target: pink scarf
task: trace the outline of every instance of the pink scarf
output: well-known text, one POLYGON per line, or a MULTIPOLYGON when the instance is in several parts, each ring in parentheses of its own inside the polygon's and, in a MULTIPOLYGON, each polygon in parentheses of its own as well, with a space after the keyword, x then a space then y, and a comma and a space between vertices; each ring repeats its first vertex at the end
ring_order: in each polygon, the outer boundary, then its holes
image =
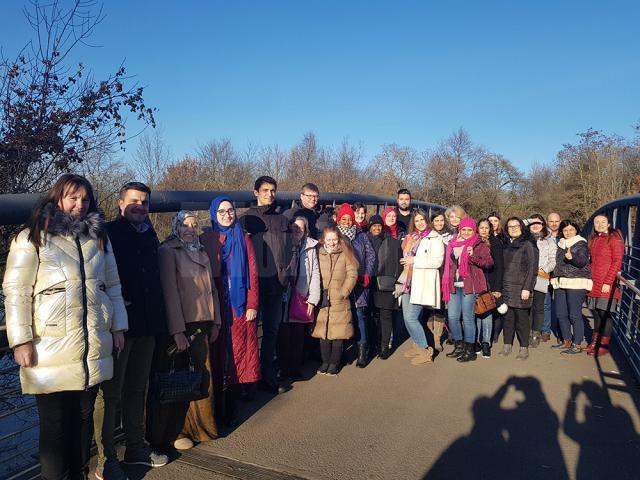
MULTIPOLYGON (((402 244, 402 248, 404 257, 415 257, 419 246, 423 238, 424 238, 431 232, 431 228, 427 228, 421 232, 414 232, 406 237, 405 238, 402 244)), ((404 293, 409 293, 411 285, 413 269, 413 264, 409 265, 405 265, 404 270, 406 277, 403 290, 404 293)))
POLYGON ((465 240, 459 239, 459 233, 455 234, 447 246, 445 257, 445 265, 442 283, 442 289, 443 299, 448 303, 451 293, 450 284, 452 275, 454 274, 452 267, 452 258, 453 249, 457 247, 462 247, 462 252, 458 264, 458 274, 460 278, 465 279, 469 274, 469 260, 468 247, 474 245, 478 239, 477 229, 475 221, 470 217, 464 217, 461 221, 458 227, 458 233, 465 227, 471 227, 474 231, 474 235, 465 240))

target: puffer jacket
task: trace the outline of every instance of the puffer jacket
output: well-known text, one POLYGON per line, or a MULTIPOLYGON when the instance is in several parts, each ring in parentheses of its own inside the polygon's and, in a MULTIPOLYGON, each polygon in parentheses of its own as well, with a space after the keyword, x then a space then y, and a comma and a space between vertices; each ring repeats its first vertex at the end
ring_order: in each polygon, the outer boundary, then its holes
POLYGON ((505 244, 503 252, 504 264, 503 287, 502 292, 505 303, 512 308, 526 309, 531 307, 533 303, 533 292, 535 285, 537 276, 539 260, 538 259, 538 250, 530 239, 523 236, 517 238, 509 243, 505 244), (522 300, 521 294, 524 289, 530 292, 528 300, 522 300))
POLYGON ((611 293, 602 293, 602 285, 607 284, 613 287, 615 285, 613 296, 616 300, 620 298, 620 290, 617 284, 616 277, 617 272, 621 269, 625 249, 624 242, 618 233, 602 233, 593 239, 590 246, 593 286, 589 294, 590 297, 603 298, 609 298, 611 293))
POLYGON ((19 369, 23 394, 44 394, 62 391, 83 390, 113 378, 112 332, 127 330, 128 322, 115 259, 109 241, 102 250, 97 241, 104 226, 102 218, 97 214, 90 214, 81 222, 51 207, 48 231, 44 244, 38 249, 28 240, 29 229, 22 230, 11 244, 3 285, 8 338, 11 347, 33 341, 34 355, 34 367, 19 369))
POLYGON ((592 290, 592 279, 591 266, 589 262, 589 252, 587 242, 583 237, 577 235, 568 239, 562 238, 558 241, 558 249, 556 255, 556 264, 551 282, 554 289, 564 288, 565 289, 577 289, 592 290), (569 248, 573 259, 566 259, 566 253, 569 248))
MULTIPOLYGON (((539 259, 538 270, 550 275, 553 271, 555 267, 556 261, 557 244, 554 238, 550 235, 545 238, 541 238, 537 240, 537 244, 539 255, 539 259)), ((536 277, 536 283, 534 289, 539 292, 546 293, 550 284, 550 280, 539 275, 536 277)))
MULTIPOLYGON (((376 272, 376 253, 366 233, 360 231, 352 242, 352 246, 357 259, 359 263, 358 274, 360 276, 368 275, 370 280, 373 278, 376 272)), ((365 287, 361 284, 357 283, 351 295, 355 300, 355 307, 362 308, 368 305, 369 294, 370 290, 369 286, 365 287)))
POLYGON ((351 338, 354 333, 349 296, 355 286, 357 280, 358 264, 356 259, 340 249, 329 254, 321 245, 318 250, 320 269, 323 287, 329 291, 329 306, 319 309, 314 330, 312 336, 319 339, 338 340, 351 338))

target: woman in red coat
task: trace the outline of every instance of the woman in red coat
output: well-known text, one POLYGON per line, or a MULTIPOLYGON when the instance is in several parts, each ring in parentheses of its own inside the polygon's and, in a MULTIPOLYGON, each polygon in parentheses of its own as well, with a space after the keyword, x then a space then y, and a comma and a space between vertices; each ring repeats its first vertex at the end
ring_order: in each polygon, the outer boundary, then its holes
POLYGON ((259 301, 258 276, 254 253, 250 240, 237 221, 236 211, 228 197, 221 196, 213 200, 210 210, 213 228, 201 235, 201 242, 211 262, 213 277, 219 294, 222 322, 220 333, 211 350, 211 361, 217 401, 217 412, 223 422, 229 425, 236 424, 236 400, 239 395, 239 385, 258 381, 261 377, 256 320, 259 301))
POLYGON ((609 344, 612 328, 611 313, 615 312, 620 296, 620 291, 617 284, 616 277, 617 272, 620 271, 624 254, 624 241, 619 231, 612 228, 607 217, 603 215, 597 215, 593 222, 594 230, 588 241, 591 259, 593 287, 588 295, 588 306, 593 313, 594 321, 594 333, 592 341, 586 350, 588 354, 597 356, 609 353, 609 344), (598 338, 600 345, 597 349, 598 338))

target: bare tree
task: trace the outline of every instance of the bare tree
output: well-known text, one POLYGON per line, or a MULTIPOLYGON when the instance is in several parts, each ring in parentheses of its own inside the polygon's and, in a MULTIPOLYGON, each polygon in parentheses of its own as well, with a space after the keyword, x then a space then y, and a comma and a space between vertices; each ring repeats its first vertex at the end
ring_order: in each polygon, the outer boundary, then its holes
POLYGON ((136 151, 133 159, 136 177, 141 181, 147 184, 150 188, 155 189, 164 175, 172 160, 172 155, 169 148, 164 141, 162 133, 160 129, 156 129, 152 132, 145 132, 140 136, 136 151))

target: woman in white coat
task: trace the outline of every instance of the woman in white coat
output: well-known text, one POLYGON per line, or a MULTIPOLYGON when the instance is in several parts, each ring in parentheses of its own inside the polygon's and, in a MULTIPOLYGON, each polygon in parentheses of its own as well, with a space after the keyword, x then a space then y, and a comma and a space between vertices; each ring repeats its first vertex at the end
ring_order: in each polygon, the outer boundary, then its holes
POLYGON ((410 359, 413 365, 425 364, 432 361, 433 349, 428 343, 421 319, 424 308, 441 309, 440 274, 440 268, 444 259, 445 247, 440 235, 428 226, 427 213, 421 209, 417 209, 413 214, 410 222, 409 233, 405 238, 402 245, 403 257, 400 262, 404 265, 404 270, 399 280, 403 285, 402 298, 402 308, 405 325, 414 343, 413 348, 404 354, 410 359))
POLYGON ((90 183, 83 176, 64 174, 34 210, 30 221, 11 243, 3 284, 8 340, 20 369, 21 386, 24 394, 35 394, 40 420, 39 453, 42 479, 86 478, 93 432, 92 420, 94 404, 99 384, 113 376, 113 350, 122 350, 128 323, 116 263, 104 226, 104 220, 98 212, 90 183))

